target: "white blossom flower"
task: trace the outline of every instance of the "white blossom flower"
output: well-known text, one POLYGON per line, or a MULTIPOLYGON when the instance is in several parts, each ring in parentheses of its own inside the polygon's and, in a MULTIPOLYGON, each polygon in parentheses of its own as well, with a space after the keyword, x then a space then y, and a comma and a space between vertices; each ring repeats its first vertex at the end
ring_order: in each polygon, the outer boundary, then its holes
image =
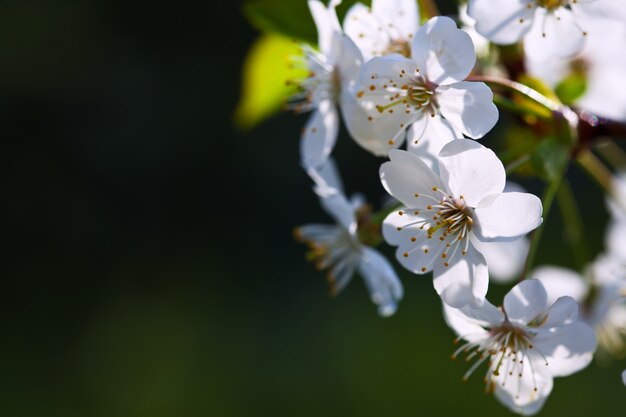
POLYGON ((622 374, 622 380, 625 386, 626 384, 626 370, 624 370, 622 374))
POLYGON ((488 285, 488 273, 484 257, 474 246, 474 241, 507 241, 517 239, 541 224, 542 204, 536 196, 526 193, 503 193, 505 182, 505 172, 501 162, 493 152, 473 140, 454 140, 444 146, 438 157, 438 166, 432 169, 417 156, 406 151, 392 150, 390 154, 391 161, 383 164, 380 170, 381 180, 386 190, 406 207, 390 214, 383 223, 383 236, 388 243, 397 246, 396 257, 403 266, 414 273, 421 274, 433 271, 434 286, 444 302, 454 307, 461 307, 468 303, 479 307, 484 301, 488 285))
POLYGON ((600 346, 611 355, 619 357, 626 354, 626 264, 613 256, 603 255, 586 269, 584 276, 565 268, 550 266, 543 266, 534 271, 531 276, 541 281, 547 290, 549 303, 564 295, 570 296, 581 305, 581 319, 595 329, 600 346))
POLYGON ((355 88, 358 104, 367 112, 345 119, 348 129, 357 142, 364 146, 368 146, 373 153, 383 156, 390 150, 401 145, 406 135, 406 129, 411 126, 409 148, 421 152, 420 147, 425 147, 436 153, 447 142, 464 134, 472 138, 481 138, 494 126, 498 118, 498 111, 492 101, 492 91, 483 83, 462 81, 470 74, 476 59, 471 39, 466 33, 456 27, 454 21, 446 17, 435 17, 419 28, 411 44, 411 58, 395 55, 373 58, 363 66, 355 88), (426 144, 422 141, 435 142, 426 144))
POLYGON ((390 316, 396 311, 397 305, 403 294, 403 288, 392 266, 382 254, 360 242, 357 233, 357 214, 364 205, 364 200, 358 195, 348 201, 341 189, 341 182, 336 172, 333 161, 329 159, 319 170, 311 170, 310 174, 316 182, 315 192, 319 196, 321 204, 328 214, 336 220, 337 225, 313 224, 305 225, 296 229, 295 234, 296 238, 306 243, 310 248, 309 257, 319 269, 327 269, 331 295, 336 295, 346 287, 357 269, 366 284, 372 300, 378 307, 378 311, 381 316, 390 316))
MULTIPOLYGON (((626 81, 623 75, 626 70, 626 19, 617 20, 594 16, 585 20, 585 24, 593 35, 589 37, 582 51, 574 57, 567 58, 534 56, 527 55, 525 64, 528 72, 534 77, 541 79, 547 86, 554 87, 569 76, 574 75, 585 78, 585 91, 576 101, 577 107, 597 115, 618 120, 626 121, 626 96, 622 93, 626 86, 626 81)), ((626 8, 622 5, 626 14, 626 8)))
POLYGON ((592 329, 577 319, 578 305, 571 297, 562 297, 552 304, 548 302, 546 291, 539 280, 525 280, 518 284, 505 296, 503 306, 498 308, 487 301, 481 308, 476 309, 468 307, 456 309, 444 304, 444 314, 447 323, 465 342, 454 352, 453 358, 465 354, 468 360, 477 360, 464 375, 465 380, 484 362, 489 362, 486 377, 487 388, 506 406, 519 414, 532 415, 539 411, 553 389, 553 378, 570 375, 583 369, 591 362, 596 346, 596 339, 592 329))
POLYGON ((599 13, 604 8, 603 1, 587 0, 499 0, 495 8, 493 0, 469 0, 468 14, 476 20, 476 30, 491 41, 498 44, 512 44, 523 39, 524 43, 525 53, 530 56, 541 57, 552 57, 556 56, 565 57, 574 55, 582 50, 588 31, 581 26, 581 20, 586 14, 599 13))
POLYGON ((349 91, 356 79, 363 59, 358 48, 348 36, 342 34, 335 8, 341 1, 333 0, 327 7, 318 0, 309 0, 308 4, 317 28, 319 52, 307 46, 303 46, 305 54, 304 66, 308 71, 309 77, 299 82, 300 92, 292 98, 291 108, 298 112, 314 111, 303 130, 300 149, 302 165, 307 169, 315 168, 323 164, 334 148, 339 130, 339 111, 336 105, 348 100, 353 100, 353 94, 349 91))
POLYGON ((345 33, 353 39, 363 54, 366 61, 375 56, 398 54, 406 56, 410 56, 410 42, 419 26, 419 12, 416 0, 373 0, 370 8, 361 3, 356 3, 349 9, 344 21, 343 26, 345 33))

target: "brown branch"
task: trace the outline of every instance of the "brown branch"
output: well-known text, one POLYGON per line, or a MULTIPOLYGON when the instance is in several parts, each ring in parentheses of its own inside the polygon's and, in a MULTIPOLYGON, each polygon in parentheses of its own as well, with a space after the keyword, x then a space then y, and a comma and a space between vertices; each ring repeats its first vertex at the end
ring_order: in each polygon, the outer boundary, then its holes
POLYGON ((575 157, 581 152, 604 138, 609 137, 613 139, 626 139, 626 123, 610 119, 597 116, 589 112, 583 111, 576 111, 579 118, 578 129, 578 136, 579 140, 576 148, 573 153, 575 157))

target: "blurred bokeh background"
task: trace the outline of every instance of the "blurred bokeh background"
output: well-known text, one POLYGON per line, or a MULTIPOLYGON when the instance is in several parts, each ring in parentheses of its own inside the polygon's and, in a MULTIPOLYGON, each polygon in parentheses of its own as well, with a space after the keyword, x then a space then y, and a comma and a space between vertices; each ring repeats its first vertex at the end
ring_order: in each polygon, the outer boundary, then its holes
MULTIPOLYGON (((329 299, 323 276, 304 260, 304 248, 292 241, 292 227, 309 222, 329 222, 310 190, 310 182, 298 166, 298 138, 307 115, 279 114, 249 132, 234 127, 232 120, 241 89, 242 62, 258 33, 241 14, 241 1, 213 0, 171 2, 136 0, 9 0, 0 2, 0 208, 4 246, 0 298, 0 415, 13 417, 318 416, 376 416, 511 415, 507 410, 485 394, 480 370, 464 385, 460 380, 468 365, 450 360, 454 334, 445 326, 430 278, 402 275, 407 294, 397 314, 388 320, 378 317, 358 276, 339 298, 329 299)), ((558 381, 542 415, 597 415, 626 409, 625 391, 618 378, 624 362, 605 368, 594 365, 572 377, 558 381)), ((348 192, 361 191, 377 204, 384 196, 376 174, 381 160, 368 155, 343 135, 336 151, 348 192)), ((602 196, 593 183, 573 169, 570 175, 587 225, 587 239, 594 253, 600 251, 606 218, 602 196)), ((564 241, 558 211, 550 217, 539 260, 573 267, 576 263, 564 241)), ((496 301, 506 289, 493 286, 490 294, 496 301)), ((452 2, 439 2, 444 12, 454 13, 452 2)), ((537 193, 539 183, 523 183, 537 193)), ((485 143, 497 142, 497 131, 485 143)))

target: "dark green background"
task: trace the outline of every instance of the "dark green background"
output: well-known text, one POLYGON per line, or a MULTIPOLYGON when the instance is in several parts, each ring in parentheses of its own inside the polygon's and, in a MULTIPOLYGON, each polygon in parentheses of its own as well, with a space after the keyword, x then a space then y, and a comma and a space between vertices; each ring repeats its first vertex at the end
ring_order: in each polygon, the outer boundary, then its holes
MULTIPOLYGON (((0 415, 13 417, 306 416, 369 416, 510 415, 500 404, 483 393, 481 370, 465 385, 460 380, 468 365, 450 360, 454 335, 444 324, 430 278, 402 275, 407 293, 395 317, 379 319, 359 277, 336 299, 327 298, 324 279, 304 259, 304 248, 292 242, 291 228, 307 222, 329 222, 310 190, 310 182, 298 167, 298 133, 307 116, 279 115, 248 134, 234 130, 230 119, 239 96, 242 59, 257 34, 241 15, 239 2, 225 0, 168 2, 152 1, 13 0, 0 2, 0 206, 4 246, 0 298, 0 415)), ((625 390, 619 381, 624 361, 606 369, 592 366, 580 374, 558 381, 542 415, 602 415, 626 409, 625 390)), ((376 173, 381 160, 370 157, 343 135, 336 152, 349 191, 364 191, 374 203, 384 198, 376 173)), ((595 252, 599 251, 606 217, 601 196, 590 181, 575 172, 572 177, 588 226, 588 241, 595 252)), ((562 242, 558 212, 550 221, 539 259, 567 265, 573 260, 562 242)), ((493 297, 501 297, 505 289, 493 289, 493 297)), ((525 183, 538 193, 538 183, 525 183)), ((495 144, 498 133, 484 143, 495 144)))

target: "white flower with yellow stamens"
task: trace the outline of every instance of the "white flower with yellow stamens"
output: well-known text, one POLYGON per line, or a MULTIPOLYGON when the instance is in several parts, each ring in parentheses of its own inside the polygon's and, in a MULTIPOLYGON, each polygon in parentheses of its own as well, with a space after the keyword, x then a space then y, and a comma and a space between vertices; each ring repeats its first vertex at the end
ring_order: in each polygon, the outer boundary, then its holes
POLYGON ((461 309, 456 309, 444 304, 444 314, 446 321, 464 343, 454 352, 453 356, 466 355, 467 360, 477 360, 464 375, 465 380, 485 361, 489 364, 486 376, 487 390, 493 393, 502 403, 513 411, 525 415, 532 415, 540 410, 553 388, 553 378, 567 376, 584 369, 591 362, 596 346, 596 339, 593 330, 577 319, 578 305, 571 297, 562 297, 552 304, 548 302, 546 291, 540 281, 532 279, 523 281, 515 286, 505 297, 502 307, 498 308, 487 301, 481 308, 474 309, 467 306, 461 309))
POLYGON ((535 270, 531 276, 541 281, 547 290, 549 302, 561 296, 566 295, 576 300, 581 306, 581 319, 595 329, 599 343, 603 351, 615 357, 622 357, 626 355, 626 263, 622 260, 611 255, 602 255, 586 269, 584 276, 574 271, 564 268, 552 266, 544 266, 535 270))
POLYGON ((310 249, 309 257, 319 269, 326 269, 332 295, 336 295, 346 287, 357 269, 363 278, 372 300, 378 307, 379 314, 385 317, 394 314, 403 295, 403 288, 397 275, 387 259, 377 251, 360 242, 357 234, 358 214, 365 204, 361 196, 356 196, 349 200, 344 196, 340 179, 337 174, 333 161, 329 159, 320 169, 308 171, 316 183, 315 192, 319 196, 321 204, 328 214, 335 219, 337 225, 311 224, 302 226, 295 230, 295 237, 308 245, 310 249))
POLYGON ((483 83, 462 81, 470 74, 476 59, 471 39, 466 33, 456 27, 454 21, 446 17, 435 17, 419 28, 411 44, 411 58, 395 55, 374 58, 365 64, 355 86, 357 102, 366 114, 354 113, 352 118, 346 118, 347 128, 358 143, 367 143, 377 155, 386 155, 388 151, 401 145, 406 135, 406 130, 411 126, 408 145, 410 150, 420 153, 427 151, 436 154, 449 141, 464 135, 474 138, 481 138, 493 127, 498 119, 498 111, 493 102, 492 91, 483 83))
POLYGON ((582 50, 587 34, 587 30, 580 25, 586 14, 603 13, 609 1, 601 0, 499 0, 495 8, 493 0, 469 0, 468 11, 469 16, 476 20, 476 31, 496 44, 512 44, 523 39, 526 56, 539 57, 565 57, 574 55, 582 50))
POLYGON ((351 88, 357 78, 362 61, 362 57, 358 48, 348 36, 342 34, 335 8, 341 1, 333 0, 327 7, 318 0, 309 0, 308 4, 317 28, 319 52, 304 45, 304 60, 301 64, 308 72, 309 76, 303 80, 295 81, 299 86, 300 92, 291 98, 290 108, 297 112, 314 111, 303 129, 300 148, 302 165, 307 169, 313 169, 322 165, 332 152, 338 136, 340 119, 338 106, 349 107, 342 102, 354 100, 351 88))
POLYGON ((406 207, 390 213, 383 223, 383 236, 388 243, 397 246, 396 258, 405 268, 417 274, 422 274, 433 271, 434 286, 444 302, 454 307, 462 307, 467 304, 479 307, 484 302, 489 280, 485 259, 472 242, 476 240, 485 241, 508 241, 518 239, 541 224, 542 204, 537 197, 529 193, 503 192, 505 184, 505 171, 503 165, 493 152, 473 140, 454 140, 443 147, 438 157, 437 167, 431 168, 414 154, 394 149, 390 154, 391 161, 382 165, 380 170, 381 180, 386 190, 406 207))
POLYGON ((343 27, 346 34, 350 36, 360 49, 366 61, 375 56, 389 55, 394 53, 406 56, 410 56, 410 44, 419 26, 419 12, 416 0, 373 0, 370 8, 361 3, 357 3, 350 8, 344 20, 343 27))

